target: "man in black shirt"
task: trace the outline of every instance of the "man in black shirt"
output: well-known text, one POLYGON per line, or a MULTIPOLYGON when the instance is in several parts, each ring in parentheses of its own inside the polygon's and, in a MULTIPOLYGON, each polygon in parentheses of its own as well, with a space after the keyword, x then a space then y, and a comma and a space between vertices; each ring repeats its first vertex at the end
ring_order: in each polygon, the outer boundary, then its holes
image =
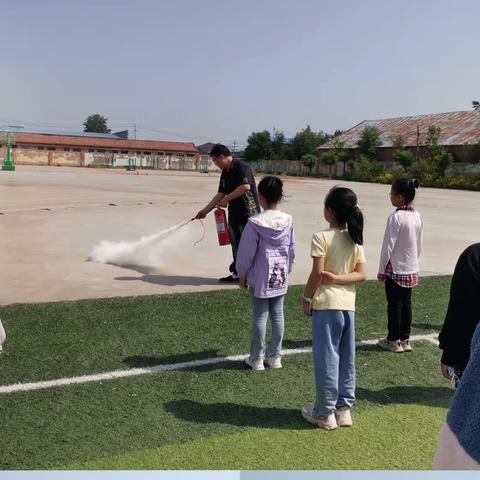
POLYGON ((217 143, 210 152, 210 156, 217 167, 222 170, 219 185, 218 192, 206 206, 198 212, 195 218, 202 219, 217 206, 226 208, 228 204, 228 224, 233 256, 233 262, 229 268, 231 275, 219 279, 220 281, 231 282, 239 281, 235 266, 236 256, 241 236, 249 217, 260 212, 255 181, 251 168, 246 162, 234 158, 227 147, 217 143))

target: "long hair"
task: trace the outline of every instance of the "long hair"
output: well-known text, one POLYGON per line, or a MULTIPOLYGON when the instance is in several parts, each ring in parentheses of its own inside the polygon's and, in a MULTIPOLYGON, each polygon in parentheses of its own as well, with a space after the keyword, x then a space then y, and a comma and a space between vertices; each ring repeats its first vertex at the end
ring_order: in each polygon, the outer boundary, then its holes
POLYGON ((363 245, 363 238, 364 218, 362 212, 358 206, 356 194, 351 190, 347 188, 338 186, 332 188, 325 199, 325 207, 330 209, 334 212, 337 223, 346 223, 348 232, 353 242, 359 245, 363 245))

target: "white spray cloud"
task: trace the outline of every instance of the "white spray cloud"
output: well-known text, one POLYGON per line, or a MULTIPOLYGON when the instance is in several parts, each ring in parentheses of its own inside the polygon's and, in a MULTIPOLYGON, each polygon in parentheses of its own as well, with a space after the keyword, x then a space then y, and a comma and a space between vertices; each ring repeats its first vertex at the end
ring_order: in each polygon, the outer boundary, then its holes
POLYGON ((133 266, 154 268, 160 270, 167 268, 170 265, 174 265, 177 258, 184 255, 186 249, 190 249, 201 234, 198 230, 194 228, 192 223, 183 223, 167 229, 155 234, 142 237, 136 242, 121 241, 117 242, 104 240, 95 246, 89 256, 88 260, 99 263, 112 264, 120 266, 133 266))

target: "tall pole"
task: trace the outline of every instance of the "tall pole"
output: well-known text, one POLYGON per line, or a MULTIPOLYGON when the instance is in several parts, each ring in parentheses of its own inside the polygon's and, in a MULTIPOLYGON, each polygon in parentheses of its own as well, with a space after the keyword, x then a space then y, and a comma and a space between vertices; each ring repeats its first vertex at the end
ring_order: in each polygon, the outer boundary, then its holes
POLYGON ((5 135, 6 141, 6 152, 2 168, 2 170, 7 171, 15 171, 15 166, 12 161, 11 156, 11 135, 8 131, 5 135))
POLYGON ((418 161, 419 153, 419 140, 420 134, 419 129, 419 125, 417 122, 416 140, 416 150, 415 157, 416 161, 418 161))

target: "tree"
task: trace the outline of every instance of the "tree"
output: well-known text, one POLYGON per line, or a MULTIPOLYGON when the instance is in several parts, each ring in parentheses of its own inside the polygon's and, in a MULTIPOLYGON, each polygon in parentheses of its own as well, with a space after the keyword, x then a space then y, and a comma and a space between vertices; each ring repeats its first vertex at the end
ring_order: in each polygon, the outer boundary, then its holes
POLYGON ((332 168, 337 162, 344 161, 344 172, 345 170, 345 164, 348 154, 345 143, 337 135, 330 141, 329 146, 330 147, 329 151, 322 155, 321 159, 325 164, 329 166, 329 178, 332 178, 332 168))
POLYGON ((401 135, 397 135, 392 137, 391 136, 392 147, 396 149, 402 149, 405 147, 406 141, 405 137, 401 135))
POLYGON ((444 176, 446 171, 446 170, 453 161, 453 156, 440 144, 441 128, 434 125, 430 125, 427 131, 427 135, 425 141, 425 160, 431 167, 438 176, 444 176))
POLYGON ((282 131, 275 130, 272 140, 272 144, 273 158, 277 160, 288 160, 293 159, 293 150, 291 144, 287 141, 285 136, 282 131))
POLYGON ((453 155, 442 148, 442 151, 435 155, 433 162, 437 175, 441 176, 445 176, 446 169, 453 163, 453 155))
POLYGON ((97 113, 96 114, 92 114, 88 116, 83 124, 84 126, 84 132, 105 133, 110 133, 111 129, 108 128, 107 123, 107 118, 97 113))
POLYGON ((410 151, 405 149, 398 149, 394 151, 393 157, 394 161, 398 163, 406 170, 411 166, 414 158, 414 154, 410 151))
POLYGON ((304 166, 306 166, 309 170, 309 174, 311 175, 313 167, 316 165, 317 159, 316 155, 309 153, 306 154, 301 157, 301 161, 302 161, 304 166))
POLYGON ((431 124, 428 128, 424 146, 425 146, 425 157, 428 161, 433 162, 435 156, 440 154, 444 149, 439 143, 441 132, 441 128, 431 124))
POLYGON ((478 101, 472 101, 472 107, 474 111, 479 112, 480 112, 480 102, 478 101))
POLYGON ((413 161, 414 156, 412 152, 405 149, 406 139, 401 134, 391 138, 392 145, 395 150, 393 156, 394 161, 402 166, 406 171, 410 167, 413 161))
POLYGON ((311 130, 311 128, 308 124, 307 127, 296 134, 291 143, 294 154, 295 159, 301 159, 304 155, 309 154, 317 155, 317 148, 327 142, 329 138, 329 135, 321 131, 321 132, 316 133, 311 130))
POLYGON ((333 150, 330 150, 321 156, 321 160, 327 165, 329 166, 329 178, 332 178, 332 168, 338 161, 338 160, 337 156, 333 150))
POLYGON ((265 160, 271 158, 273 150, 270 132, 267 130, 260 132, 254 132, 248 137, 247 142, 247 146, 244 153, 246 161, 265 160))
POLYGON ((357 145, 361 154, 371 159, 374 159, 376 155, 376 149, 382 145, 383 143, 380 130, 374 126, 367 126, 362 132, 360 137, 357 143, 357 145))

